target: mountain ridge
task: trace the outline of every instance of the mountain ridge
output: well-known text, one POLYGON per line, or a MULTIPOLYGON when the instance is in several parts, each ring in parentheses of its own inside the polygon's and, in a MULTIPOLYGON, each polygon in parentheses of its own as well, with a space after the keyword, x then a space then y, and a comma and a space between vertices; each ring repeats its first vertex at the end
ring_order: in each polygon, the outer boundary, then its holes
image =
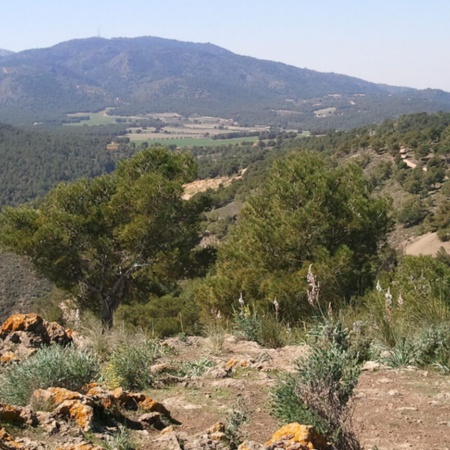
POLYGON ((29 50, 2 56, 0 62, 0 121, 11 121, 12 116, 25 117, 30 121, 62 116, 71 112, 100 110, 106 107, 114 107, 117 114, 126 115, 177 112, 184 114, 202 114, 232 118, 245 123, 262 123, 302 127, 349 128, 370 122, 377 122, 400 114, 450 110, 450 93, 438 90, 425 90, 376 84, 350 76, 298 68, 287 64, 240 55, 210 43, 196 43, 146 36, 135 38, 116 38, 108 39, 97 37, 66 41, 48 48, 29 50), (316 112, 329 109, 325 115, 316 112))

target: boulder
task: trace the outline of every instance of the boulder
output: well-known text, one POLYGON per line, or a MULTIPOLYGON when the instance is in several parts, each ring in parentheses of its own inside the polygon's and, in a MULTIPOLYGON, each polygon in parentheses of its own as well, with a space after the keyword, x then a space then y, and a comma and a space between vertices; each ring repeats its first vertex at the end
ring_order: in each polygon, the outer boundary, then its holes
POLYGON ((22 425, 27 424, 25 425, 35 426, 38 421, 36 416, 29 407, 21 407, 8 405, 6 404, 0 403, 0 423, 5 423, 5 422, 22 425))
POLYGON ((275 432, 269 441, 265 443, 266 446, 286 450, 296 449, 301 450, 328 450, 330 447, 325 438, 311 426, 307 425, 302 425, 298 423, 291 423, 284 426, 275 432))
POLYGON ((73 342, 71 335, 60 325, 55 322, 47 322, 40 316, 36 314, 17 314, 8 318, 0 327, 0 363, 7 364, 13 361, 25 358, 42 346, 52 344, 67 345, 73 342))
POLYGON ((91 431, 94 419, 94 409, 91 405, 84 403, 79 400, 65 400, 56 408, 55 413, 55 417, 61 417, 65 419, 73 420, 81 430, 86 431, 91 431))
POLYGON ((23 449, 24 447, 23 445, 15 441, 13 437, 2 428, 0 428, 0 448, 5 450, 14 449, 23 449))

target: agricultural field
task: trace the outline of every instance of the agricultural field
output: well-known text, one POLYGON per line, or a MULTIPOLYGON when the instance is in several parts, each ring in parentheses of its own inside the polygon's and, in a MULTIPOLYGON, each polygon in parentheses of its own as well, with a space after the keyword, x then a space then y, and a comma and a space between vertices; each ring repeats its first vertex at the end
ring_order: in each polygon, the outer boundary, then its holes
POLYGON ((119 116, 109 115, 107 109, 96 113, 85 113, 81 112, 68 115, 70 117, 81 117, 81 122, 66 124, 70 126, 81 126, 86 125, 90 126, 123 123, 128 125, 127 132, 131 142, 138 144, 146 142, 150 145, 157 143, 161 143, 167 146, 174 145, 178 147, 207 146, 218 146, 226 144, 238 144, 244 142, 256 142, 258 138, 254 136, 246 136, 224 139, 214 139, 214 136, 232 133, 240 133, 244 134, 267 131, 267 127, 262 125, 254 127, 242 127, 228 119, 205 116, 184 116, 174 113, 166 113, 137 116, 119 116))

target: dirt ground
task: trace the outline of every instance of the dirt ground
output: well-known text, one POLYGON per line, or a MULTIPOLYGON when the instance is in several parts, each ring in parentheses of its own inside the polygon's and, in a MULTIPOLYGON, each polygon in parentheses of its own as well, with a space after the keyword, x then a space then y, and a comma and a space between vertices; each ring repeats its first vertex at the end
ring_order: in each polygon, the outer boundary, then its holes
MULTIPOLYGON (((264 443, 280 426, 270 414, 271 389, 282 372, 295 370, 295 361, 306 355, 306 348, 301 346, 291 346, 280 349, 264 349, 252 342, 241 341, 227 334, 220 346, 205 338, 189 338, 185 342, 176 338, 166 341, 177 353, 165 359, 167 364, 176 360, 192 361, 204 358, 223 366, 232 359, 234 366, 229 377, 216 379, 213 375, 193 378, 169 388, 152 390, 150 394, 164 404, 171 412, 172 416, 181 422, 179 429, 191 435, 205 430, 218 421, 224 421, 233 409, 243 408, 248 412, 249 420, 242 428, 245 438, 264 443)), ((442 450, 450 449, 450 377, 434 372, 409 367, 404 369, 379 368, 374 370, 363 370, 354 400, 354 424, 366 449, 393 450, 412 448, 418 450, 434 448, 442 450)))
POLYGON ((405 250, 406 254, 415 256, 422 255, 430 255, 435 256, 439 249, 442 247, 445 249, 447 253, 450 253, 450 242, 444 242, 440 241, 436 233, 426 233, 426 234, 419 236, 406 245, 405 250))

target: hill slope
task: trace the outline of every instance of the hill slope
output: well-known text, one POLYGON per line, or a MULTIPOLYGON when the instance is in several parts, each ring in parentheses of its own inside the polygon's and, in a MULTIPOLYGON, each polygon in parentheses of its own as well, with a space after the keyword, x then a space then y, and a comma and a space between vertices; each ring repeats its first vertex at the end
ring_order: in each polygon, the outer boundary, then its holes
POLYGON ((70 112, 102 109, 107 106, 115 106, 120 114, 130 114, 173 111, 189 114, 196 113, 232 117, 243 122, 265 122, 308 127, 347 128, 401 114, 422 111, 450 110, 450 94, 436 90, 419 90, 379 85, 343 75, 316 72, 279 63, 238 55, 212 44, 200 44, 150 37, 110 39, 96 38, 69 41, 44 49, 29 50, 0 57, 0 121, 40 120, 70 112))

